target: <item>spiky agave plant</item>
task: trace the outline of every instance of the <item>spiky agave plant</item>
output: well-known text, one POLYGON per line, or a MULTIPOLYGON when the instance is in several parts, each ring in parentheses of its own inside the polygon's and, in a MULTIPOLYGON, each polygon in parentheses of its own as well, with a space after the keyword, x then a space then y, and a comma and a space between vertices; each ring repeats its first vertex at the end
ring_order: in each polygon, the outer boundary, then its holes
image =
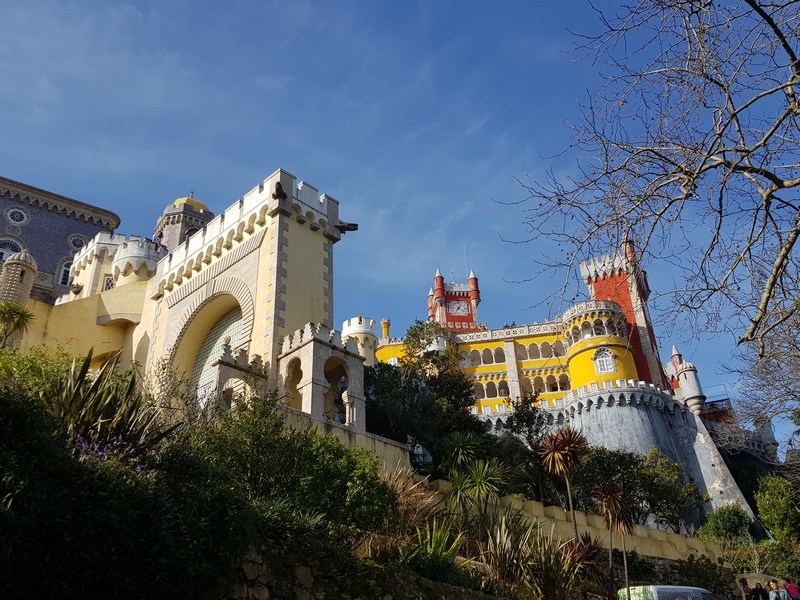
POLYGON ((574 538, 564 542, 559 538, 555 537, 551 528, 550 534, 546 534, 540 530, 531 539, 529 559, 525 566, 524 581, 525 586, 534 596, 543 600, 572 600, 576 595, 581 578, 594 578, 595 565, 604 560, 605 548, 596 540, 587 534, 579 538, 574 538))
POLYGON ((41 398, 52 413, 64 422, 68 435, 75 441, 82 440, 86 443, 105 445, 125 443, 136 449, 144 449, 157 443, 178 428, 180 423, 165 428, 159 426, 159 408, 149 403, 137 387, 134 373, 120 377, 116 372, 119 356, 118 352, 106 360, 96 373, 90 374, 92 355, 91 349, 79 367, 75 359, 70 369, 56 385, 56 390, 51 396, 41 398))
POLYGON ((564 478, 566 484, 569 508, 574 531, 575 538, 579 538, 575 517, 569 476, 580 463, 588 448, 588 442, 584 434, 571 427, 567 426, 545 437, 540 452, 542 459, 543 468, 548 472, 564 478))
POLYGON ((539 524, 530 520, 517 518, 515 514, 504 514, 487 530, 487 540, 481 544, 481 559, 486 569, 486 575, 494 590, 501 593, 505 592, 515 594, 524 586, 526 566, 530 560, 531 542, 534 536, 538 535, 539 524))

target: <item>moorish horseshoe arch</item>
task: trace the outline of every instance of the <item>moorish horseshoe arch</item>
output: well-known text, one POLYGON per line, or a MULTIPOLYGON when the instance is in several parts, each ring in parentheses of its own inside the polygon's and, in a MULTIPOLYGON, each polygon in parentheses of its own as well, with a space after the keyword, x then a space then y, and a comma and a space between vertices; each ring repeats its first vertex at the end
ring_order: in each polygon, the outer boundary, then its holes
POLYGON ((191 302, 182 312, 174 328, 168 333, 165 348, 168 348, 169 364, 173 363, 177 351, 186 333, 196 317, 202 309, 213 301, 225 295, 231 296, 237 301, 242 313, 241 330, 241 336, 243 340, 247 340, 246 346, 249 350, 249 341, 252 335, 252 331, 255 315, 255 307, 252 295, 247 285, 243 280, 233 277, 224 278, 211 280, 197 292, 191 302))

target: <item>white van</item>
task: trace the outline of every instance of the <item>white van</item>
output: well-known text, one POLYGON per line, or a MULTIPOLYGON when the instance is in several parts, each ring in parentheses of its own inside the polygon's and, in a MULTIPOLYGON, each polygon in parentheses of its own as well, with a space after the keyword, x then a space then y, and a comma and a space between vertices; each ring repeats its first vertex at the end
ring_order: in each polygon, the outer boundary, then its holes
MULTIPOLYGON (((630 586, 630 596, 631 600, 717 600, 713 593, 703 588, 684 586, 656 585, 647 585, 643 586, 630 586)), ((618 598, 621 600, 627 600, 626 589, 622 587, 618 592, 618 598)))

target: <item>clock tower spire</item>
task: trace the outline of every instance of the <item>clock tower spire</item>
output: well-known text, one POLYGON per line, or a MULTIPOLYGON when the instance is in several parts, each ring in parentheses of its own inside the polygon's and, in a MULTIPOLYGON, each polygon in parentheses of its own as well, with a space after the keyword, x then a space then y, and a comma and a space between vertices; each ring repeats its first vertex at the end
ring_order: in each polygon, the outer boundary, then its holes
POLYGON ((481 300, 478 279, 472 271, 470 273, 467 284, 451 283, 446 283, 438 268, 434 280, 434 284, 428 295, 428 318, 450 331, 457 332, 482 331, 487 327, 479 323, 477 319, 477 307, 481 300))

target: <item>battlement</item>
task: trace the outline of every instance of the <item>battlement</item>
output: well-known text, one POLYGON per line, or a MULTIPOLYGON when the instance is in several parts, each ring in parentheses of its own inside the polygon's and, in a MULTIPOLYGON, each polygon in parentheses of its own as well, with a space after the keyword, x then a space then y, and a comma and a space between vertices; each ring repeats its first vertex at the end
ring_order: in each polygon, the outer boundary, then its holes
POLYGON ((601 259, 594 258, 581 262, 579 266, 581 277, 585 280, 591 280, 605 277, 622 272, 629 273, 630 264, 620 253, 616 252, 612 255, 603 255, 601 259))
POLYGON ((353 335, 370 335, 378 338, 378 331, 376 322, 372 319, 367 318, 362 316, 358 316, 344 321, 342 325, 342 336, 347 337, 353 335))
POLYGON ((264 181, 207 223, 203 228, 177 247, 170 250, 170 254, 158 266, 159 286, 155 298, 176 284, 180 284, 183 279, 223 254, 268 224, 269 219, 280 214, 294 217, 299 224, 307 224, 312 231, 319 231, 334 242, 340 240, 341 234, 337 226, 341 226, 338 215, 339 205, 338 200, 324 194, 319 197, 317 189, 302 181, 295 186, 295 176, 279 169, 264 181))
POLYGON ((137 272, 145 264, 149 275, 155 272, 159 260, 167 255, 168 251, 165 247, 147 239, 142 239, 137 236, 131 236, 130 240, 122 243, 118 246, 114 255, 113 265, 114 275, 125 274, 131 272, 137 272))
POLYGON ((138 235, 113 234, 104 232, 100 232, 74 255, 71 273, 75 275, 92 263, 95 259, 104 253, 108 256, 115 256, 122 245, 133 255, 146 255, 156 261, 166 255, 166 251, 160 248, 156 250, 156 245, 153 241, 138 235))
POLYGON ((307 344, 315 341, 323 343, 337 349, 356 355, 359 355, 354 339, 348 339, 343 344, 341 333, 323 324, 307 323, 304 327, 291 334, 284 337, 281 349, 281 355, 287 354, 307 344))

